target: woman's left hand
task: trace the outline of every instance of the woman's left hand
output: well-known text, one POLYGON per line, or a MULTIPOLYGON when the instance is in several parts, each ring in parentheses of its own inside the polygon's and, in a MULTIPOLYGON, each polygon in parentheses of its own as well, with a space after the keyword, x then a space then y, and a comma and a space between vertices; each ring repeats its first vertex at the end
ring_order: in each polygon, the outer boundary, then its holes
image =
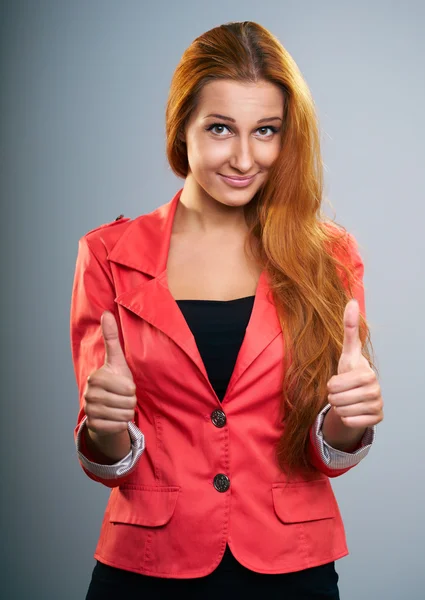
POLYGON ((346 306, 344 314, 344 336, 342 353, 339 360, 337 374, 330 378, 327 385, 329 393, 328 400, 334 411, 340 418, 343 424, 347 427, 360 430, 376 424, 383 420, 383 400, 381 394, 381 389, 375 373, 362 353, 362 347, 359 333, 360 311, 359 304, 355 299, 351 299, 346 306))

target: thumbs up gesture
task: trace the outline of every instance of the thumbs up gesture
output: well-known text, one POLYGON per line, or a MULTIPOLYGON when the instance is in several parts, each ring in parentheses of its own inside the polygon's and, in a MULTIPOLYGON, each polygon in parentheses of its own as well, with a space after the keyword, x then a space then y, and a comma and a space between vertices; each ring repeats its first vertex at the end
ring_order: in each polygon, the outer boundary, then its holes
POLYGON ((383 401, 380 387, 375 373, 362 353, 362 347, 359 333, 360 311, 359 304, 355 299, 351 299, 346 306, 344 314, 344 336, 342 352, 338 364, 337 375, 332 376, 328 382, 328 401, 345 426, 360 431, 376 424, 383 420, 383 401))
POLYGON ((117 323, 113 314, 106 310, 101 316, 101 328, 105 346, 105 360, 103 365, 88 376, 86 388, 84 393, 85 403, 84 408, 87 419, 86 423, 88 430, 93 432, 98 436, 108 436, 127 430, 127 423, 133 420, 137 401, 135 394, 136 388, 131 371, 128 366, 119 340, 117 323))

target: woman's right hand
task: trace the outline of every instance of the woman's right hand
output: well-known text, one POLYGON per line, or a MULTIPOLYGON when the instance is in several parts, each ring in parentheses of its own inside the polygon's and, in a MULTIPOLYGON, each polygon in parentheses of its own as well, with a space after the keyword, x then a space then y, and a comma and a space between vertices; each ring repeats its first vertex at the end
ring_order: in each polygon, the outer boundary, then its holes
POLYGON ((132 374, 127 364, 119 339, 118 328, 114 315, 109 311, 105 311, 101 317, 101 328, 105 346, 105 360, 103 365, 88 376, 87 383, 84 393, 84 410, 87 417, 86 424, 88 431, 93 433, 98 438, 105 436, 112 436, 127 431, 127 424, 134 419, 135 410, 137 399, 135 394, 136 388, 132 374))

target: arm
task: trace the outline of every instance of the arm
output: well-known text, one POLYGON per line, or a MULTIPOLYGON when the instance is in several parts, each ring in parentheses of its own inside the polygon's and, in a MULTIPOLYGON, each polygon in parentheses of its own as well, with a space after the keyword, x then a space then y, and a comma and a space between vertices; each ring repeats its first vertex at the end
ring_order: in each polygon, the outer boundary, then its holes
MULTIPOLYGON (((356 429, 346 427, 337 414, 331 408, 330 403, 322 409, 311 428, 309 438, 309 447, 310 461, 316 468, 330 477, 336 477, 346 472, 361 461, 368 453, 376 435, 376 426, 356 429)), ((348 243, 349 259, 354 270, 354 281, 352 285, 352 296, 358 300, 361 313, 365 316, 365 303, 363 281, 364 265, 357 248, 357 242, 352 235, 348 233, 348 243)), ((343 283, 347 287, 344 274, 343 275, 343 283)))
MULTIPOLYGON (((103 454, 96 451, 96 460, 91 452, 83 431, 85 430, 84 393, 88 375, 101 367, 105 359, 105 346, 100 325, 101 316, 105 310, 111 311, 119 324, 119 317, 114 299, 116 295, 112 277, 106 257, 106 250, 101 243, 97 253, 102 253, 102 258, 98 257, 90 246, 87 237, 83 236, 80 240, 72 290, 70 316, 70 332, 72 357, 79 394, 80 408, 74 433, 80 465, 90 478, 109 487, 115 487, 126 480, 137 463, 144 449, 144 439, 134 423, 128 423, 128 431, 132 444, 132 462, 123 467, 120 460, 116 471, 112 469, 111 461, 106 458, 100 464, 99 457, 103 454)), ((129 453, 123 460, 128 459, 129 453)))

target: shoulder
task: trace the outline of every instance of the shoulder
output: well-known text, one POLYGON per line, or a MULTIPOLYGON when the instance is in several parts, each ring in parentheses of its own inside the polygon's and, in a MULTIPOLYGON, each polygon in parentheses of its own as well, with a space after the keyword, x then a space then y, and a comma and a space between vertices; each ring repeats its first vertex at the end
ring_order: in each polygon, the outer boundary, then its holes
POLYGON ((122 213, 113 220, 109 222, 100 225, 86 232, 83 237, 90 239, 94 239, 103 233, 104 233, 104 230, 114 228, 116 232, 122 230, 122 226, 132 220, 129 217, 125 217, 122 213))
POLYGON ((349 232, 342 226, 332 221, 323 221, 319 223, 325 234, 325 244, 328 250, 335 258, 344 263, 356 263, 361 261, 358 242, 355 236, 349 232))
POLYGON ((135 219, 120 214, 114 220, 102 224, 86 232, 79 240, 80 245, 88 246, 91 250, 97 254, 109 253, 117 242, 124 234, 127 229, 135 219))

